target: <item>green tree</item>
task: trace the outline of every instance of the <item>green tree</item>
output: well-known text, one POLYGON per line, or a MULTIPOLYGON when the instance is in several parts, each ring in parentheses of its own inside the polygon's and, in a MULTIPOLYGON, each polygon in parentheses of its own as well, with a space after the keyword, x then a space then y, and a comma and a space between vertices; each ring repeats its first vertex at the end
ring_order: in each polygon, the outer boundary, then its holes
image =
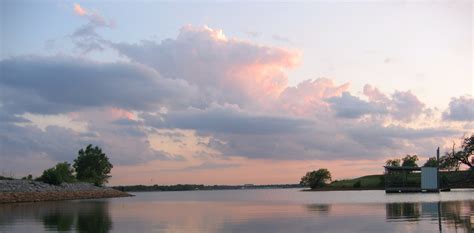
POLYGON ((438 166, 438 162, 436 158, 437 157, 432 157, 430 158, 425 162, 424 167, 436 167, 438 166))
POLYGON ((325 186, 330 180, 331 182, 331 175, 329 171, 329 170, 323 168, 316 171, 307 172, 306 175, 301 178, 300 184, 305 186, 309 186, 312 189, 325 186))
POLYGON ((78 156, 74 161, 73 167, 76 171, 76 177, 79 181, 83 181, 93 183, 96 185, 102 185, 107 182, 111 176, 109 174, 113 166, 109 161, 108 157, 102 151, 102 149, 96 146, 94 147, 90 144, 84 149, 79 150, 78 156))
POLYGON ((386 161, 386 166, 400 167, 401 160, 399 159, 390 159, 386 161))
POLYGON ((37 180, 47 183, 51 184, 56 185, 66 182, 67 183, 76 181, 75 180, 75 178, 73 174, 73 169, 72 169, 70 164, 66 162, 62 162, 64 163, 59 163, 55 165, 55 167, 44 170, 42 174, 37 180))
POLYGON ((402 166, 411 167, 418 167, 418 165, 416 163, 419 159, 417 155, 407 155, 402 159, 403 163, 402 161, 402 166))

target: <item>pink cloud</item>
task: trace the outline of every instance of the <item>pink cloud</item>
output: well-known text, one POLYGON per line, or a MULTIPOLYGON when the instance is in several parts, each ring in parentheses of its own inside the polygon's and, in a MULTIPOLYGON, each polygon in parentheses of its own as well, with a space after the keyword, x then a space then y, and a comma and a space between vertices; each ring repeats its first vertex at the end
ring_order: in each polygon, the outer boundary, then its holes
POLYGON ((169 39, 160 43, 153 41, 144 41, 140 44, 114 44, 115 48, 122 54, 137 62, 153 67, 166 78, 182 79, 201 88, 214 98, 213 101, 242 105, 251 105, 257 102, 265 102, 270 98, 277 98, 287 86, 288 78, 284 71, 296 67, 299 63, 301 52, 283 48, 261 45, 228 37, 219 29, 212 29, 206 26, 198 27, 188 25, 181 28, 180 32, 176 39, 169 39))
POLYGON ((284 90, 280 97, 280 104, 283 109, 290 112, 295 115, 302 116, 310 116, 315 114, 319 110, 324 110, 328 105, 325 99, 340 95, 344 92, 348 90, 350 84, 346 83, 341 85, 334 84, 332 80, 325 78, 320 78, 315 80, 306 80, 300 83, 295 87, 289 87, 284 90))
POLYGON ((86 15, 87 13, 86 9, 85 9, 81 6, 79 4, 75 3, 74 6, 74 12, 79 15, 82 16, 86 15))

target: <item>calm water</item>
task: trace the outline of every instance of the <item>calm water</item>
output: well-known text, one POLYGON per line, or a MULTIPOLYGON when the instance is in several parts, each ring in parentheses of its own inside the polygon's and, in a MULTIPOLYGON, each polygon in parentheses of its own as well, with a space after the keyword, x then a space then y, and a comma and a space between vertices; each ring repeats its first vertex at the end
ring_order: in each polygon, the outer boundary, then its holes
POLYGON ((301 192, 297 189, 276 189, 272 190, 243 190, 135 193, 135 197, 128 198, 13 204, 0 204, 0 232, 119 232, 148 232, 187 233, 254 232, 258 233, 273 232, 291 233, 306 232, 375 232, 379 233, 388 232, 474 232, 474 190, 459 190, 438 194, 386 194, 382 191, 318 192, 301 192))

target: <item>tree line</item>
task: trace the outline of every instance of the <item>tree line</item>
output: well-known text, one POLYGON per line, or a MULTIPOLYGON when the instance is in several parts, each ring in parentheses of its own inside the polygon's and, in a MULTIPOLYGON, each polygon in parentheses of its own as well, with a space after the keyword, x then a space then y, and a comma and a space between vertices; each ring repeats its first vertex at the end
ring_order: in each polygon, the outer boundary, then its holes
MULTIPOLYGON (((438 167, 443 170, 454 171, 458 171, 461 165, 466 165, 469 169, 473 169, 474 163, 470 159, 474 154, 474 134, 470 136, 463 138, 460 148, 457 151, 455 146, 457 145, 453 142, 452 150, 445 153, 438 161, 436 157, 431 157, 427 160, 423 166, 428 167, 438 167)), ((418 167, 417 163, 416 163, 419 159, 417 155, 407 155, 401 159, 390 159, 386 161, 386 166, 390 166, 397 167, 401 166, 414 167, 418 167)))

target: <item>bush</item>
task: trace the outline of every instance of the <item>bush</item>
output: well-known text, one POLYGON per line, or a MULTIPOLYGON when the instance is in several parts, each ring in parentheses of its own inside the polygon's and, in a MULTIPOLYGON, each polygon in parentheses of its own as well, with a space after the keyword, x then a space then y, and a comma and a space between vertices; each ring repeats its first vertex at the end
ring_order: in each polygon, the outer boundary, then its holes
POLYGON ((356 188, 360 188, 361 186, 361 182, 359 179, 357 182, 353 184, 353 187, 356 188))
POLYGON ((58 185, 65 182, 67 183, 72 182, 76 181, 75 180, 73 173, 73 169, 72 169, 70 164, 66 162, 62 163, 58 163, 55 167, 45 170, 41 176, 36 179, 39 181, 54 185, 58 185))

